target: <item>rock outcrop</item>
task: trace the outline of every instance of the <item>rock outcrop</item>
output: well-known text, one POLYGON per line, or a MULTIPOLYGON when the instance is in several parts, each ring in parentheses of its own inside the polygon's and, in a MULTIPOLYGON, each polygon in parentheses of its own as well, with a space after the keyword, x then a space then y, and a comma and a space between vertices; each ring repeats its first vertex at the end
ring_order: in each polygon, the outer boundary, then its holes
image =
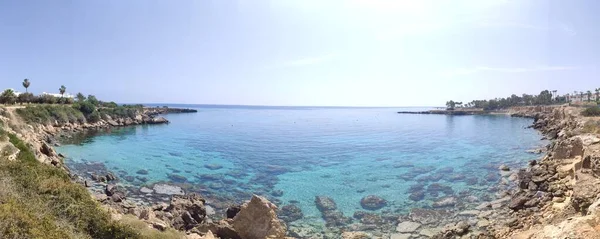
POLYGON ((587 132, 585 126, 590 119, 580 116, 581 108, 563 107, 532 107, 527 110, 517 112, 514 116, 534 118, 532 127, 542 132, 544 137, 553 141, 547 146, 547 154, 540 160, 535 160, 530 163, 529 167, 518 172, 518 188, 512 192, 507 207, 511 212, 506 214, 500 207, 495 213, 506 217, 505 223, 500 223, 492 230, 496 238, 600 238, 600 215, 596 213, 596 205, 599 204, 600 186, 600 139, 597 135, 587 132))
POLYGON ((264 198, 254 195, 250 201, 242 206, 239 212, 233 219, 233 227, 241 238, 250 239, 275 239, 284 238, 286 234, 286 228, 279 220, 276 214, 277 207, 273 204, 264 198))

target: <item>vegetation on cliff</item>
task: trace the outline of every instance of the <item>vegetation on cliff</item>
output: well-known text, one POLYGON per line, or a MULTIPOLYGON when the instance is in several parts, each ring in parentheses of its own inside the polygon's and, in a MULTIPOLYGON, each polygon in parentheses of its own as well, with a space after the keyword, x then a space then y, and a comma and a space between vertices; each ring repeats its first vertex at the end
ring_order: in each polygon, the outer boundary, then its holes
POLYGON ((15 161, 0 160, 0 237, 7 238, 138 238, 138 233, 131 228, 111 220, 110 215, 101 209, 93 200, 85 188, 72 182, 64 170, 52 166, 39 163, 36 159, 34 154, 28 146, 15 135, 0 131, 2 137, 8 136, 11 143, 20 150, 15 161))
POLYGON ((590 107, 586 109, 582 112, 582 115, 587 117, 600 116, 600 107, 590 107))
POLYGON ((102 105, 97 101, 87 99, 76 103, 72 105, 28 105, 27 107, 18 109, 16 111, 27 123, 54 124, 63 125, 69 123, 94 123, 102 119, 115 118, 133 118, 144 110, 141 105, 127 105, 119 106, 114 103, 109 103, 102 105))

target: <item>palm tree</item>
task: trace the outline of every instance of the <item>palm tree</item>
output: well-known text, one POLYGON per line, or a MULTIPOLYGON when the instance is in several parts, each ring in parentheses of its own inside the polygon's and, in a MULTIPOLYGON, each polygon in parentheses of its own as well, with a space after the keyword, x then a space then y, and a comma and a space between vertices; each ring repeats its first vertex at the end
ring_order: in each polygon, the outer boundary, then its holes
POLYGON ((26 93, 28 93, 28 88, 30 85, 30 81, 28 79, 24 79, 23 83, 22 84, 25 89, 26 87, 26 93))
POLYGON ((584 100, 584 92, 582 91, 580 93, 579 91, 580 94, 580 98, 582 103, 584 100))
POLYGON ((596 94, 596 101, 600 101, 600 88, 596 88, 595 90, 596 94))
POLYGON ((592 92, 588 90, 587 92, 588 102, 591 102, 592 92))
POLYGON ((59 91, 61 95, 61 97, 64 97, 64 93, 66 92, 66 87, 64 85, 61 85, 60 89, 59 87, 59 91))

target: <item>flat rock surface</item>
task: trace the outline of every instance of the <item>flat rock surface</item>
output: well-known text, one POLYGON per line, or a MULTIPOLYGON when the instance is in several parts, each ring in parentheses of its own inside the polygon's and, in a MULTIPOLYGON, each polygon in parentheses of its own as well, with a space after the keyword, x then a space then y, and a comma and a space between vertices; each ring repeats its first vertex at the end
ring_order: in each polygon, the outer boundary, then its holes
POLYGON ((411 234, 399 233, 395 233, 391 235, 390 239, 409 239, 411 236, 411 234))
POLYGON ((411 233, 416 231, 421 225, 420 223, 413 222, 409 221, 405 221, 399 224, 398 225, 396 229, 397 232, 407 233, 411 233))
POLYGON ((180 187, 171 185, 163 184, 157 184, 153 186, 154 191, 158 194, 175 195, 185 195, 184 191, 180 187))

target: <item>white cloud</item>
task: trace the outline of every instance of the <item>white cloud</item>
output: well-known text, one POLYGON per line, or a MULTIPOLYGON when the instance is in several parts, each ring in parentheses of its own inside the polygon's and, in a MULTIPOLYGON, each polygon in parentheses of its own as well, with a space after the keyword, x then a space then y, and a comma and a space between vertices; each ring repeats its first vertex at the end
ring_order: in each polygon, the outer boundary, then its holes
POLYGON ((570 70, 579 69, 579 67, 573 66, 543 66, 524 68, 526 67, 505 68, 499 67, 495 67, 479 66, 481 67, 465 68, 461 68, 453 69, 449 71, 443 73, 442 75, 446 76, 450 76, 469 75, 484 72, 512 73, 534 72, 557 71, 563 71, 570 70))
POLYGON ((564 23, 560 23, 558 26, 559 30, 560 30, 566 34, 570 36, 574 36, 577 35, 577 31, 571 26, 568 24, 564 23))

